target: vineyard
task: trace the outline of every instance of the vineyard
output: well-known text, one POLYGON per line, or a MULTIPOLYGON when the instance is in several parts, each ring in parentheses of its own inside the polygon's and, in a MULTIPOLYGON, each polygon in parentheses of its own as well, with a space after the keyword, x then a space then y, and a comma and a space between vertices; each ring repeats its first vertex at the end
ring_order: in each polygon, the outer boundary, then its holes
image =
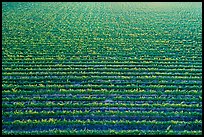
POLYGON ((2 135, 9 135, 113 135, 202 135, 202 3, 143 2, 40 2, 2 2, 2 135))

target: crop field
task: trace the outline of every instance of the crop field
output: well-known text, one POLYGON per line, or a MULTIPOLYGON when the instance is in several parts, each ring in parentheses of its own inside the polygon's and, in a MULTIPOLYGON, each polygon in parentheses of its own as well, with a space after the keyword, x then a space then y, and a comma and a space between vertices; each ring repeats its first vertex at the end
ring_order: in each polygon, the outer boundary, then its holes
POLYGON ((97 2, 2 2, 2 135, 88 135, 92 134, 97 135, 169 135, 202 135, 202 3, 168 2, 97 2))

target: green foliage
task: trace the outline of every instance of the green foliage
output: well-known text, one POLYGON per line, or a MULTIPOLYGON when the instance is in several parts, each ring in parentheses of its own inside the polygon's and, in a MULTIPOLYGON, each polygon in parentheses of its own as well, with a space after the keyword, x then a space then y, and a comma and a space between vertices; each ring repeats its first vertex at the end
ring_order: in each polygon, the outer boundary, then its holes
POLYGON ((66 3, 26 2, 2 2, 2 135, 9 135, 131 135, 202 135, 202 129, 202 52, 202 3, 155 3, 151 2, 129 3, 110 2, 106 3, 95 2, 87 3, 72 2, 66 3))

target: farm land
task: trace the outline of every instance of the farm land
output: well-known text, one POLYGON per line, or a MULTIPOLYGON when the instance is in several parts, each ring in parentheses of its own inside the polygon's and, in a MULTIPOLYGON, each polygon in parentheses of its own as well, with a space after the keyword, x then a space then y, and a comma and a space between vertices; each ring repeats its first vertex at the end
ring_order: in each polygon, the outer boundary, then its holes
POLYGON ((195 3, 141 2, 64 2, 2 2, 2 135, 81 135, 85 134, 104 135, 160 135, 202 135, 202 3, 195 3))

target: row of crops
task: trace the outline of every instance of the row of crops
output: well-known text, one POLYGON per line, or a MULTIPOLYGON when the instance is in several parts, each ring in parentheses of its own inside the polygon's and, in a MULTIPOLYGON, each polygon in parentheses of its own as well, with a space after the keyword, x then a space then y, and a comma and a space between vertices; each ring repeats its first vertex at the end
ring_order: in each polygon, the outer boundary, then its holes
POLYGON ((89 134, 100 135, 108 135, 112 134, 123 135, 189 135, 202 134, 202 10, 202 3, 160 3, 148 2, 144 3, 114 2, 70 2, 66 3, 58 2, 2 2, 2 135, 85 135, 89 134))

